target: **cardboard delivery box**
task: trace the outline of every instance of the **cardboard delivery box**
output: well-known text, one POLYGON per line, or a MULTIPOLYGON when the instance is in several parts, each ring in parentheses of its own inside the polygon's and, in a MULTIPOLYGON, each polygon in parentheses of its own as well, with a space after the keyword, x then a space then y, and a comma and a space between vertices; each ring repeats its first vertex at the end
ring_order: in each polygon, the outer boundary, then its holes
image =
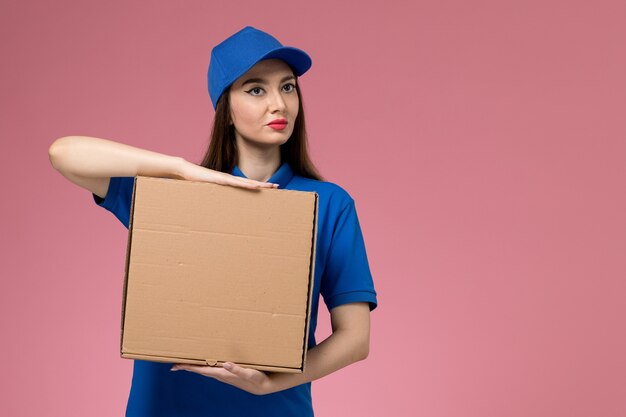
POLYGON ((161 362, 218 365, 228 361, 259 370, 286 372, 303 372, 306 356, 315 260, 318 196, 315 192, 271 189, 252 190, 210 183, 138 176, 135 180, 130 220, 122 317, 121 357, 161 362))

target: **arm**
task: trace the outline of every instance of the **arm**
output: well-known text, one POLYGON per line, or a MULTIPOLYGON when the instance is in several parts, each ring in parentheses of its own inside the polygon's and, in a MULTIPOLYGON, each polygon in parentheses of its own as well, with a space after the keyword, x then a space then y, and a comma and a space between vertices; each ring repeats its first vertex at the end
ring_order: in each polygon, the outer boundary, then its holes
POLYGON ((233 176, 228 174, 208 169, 189 162, 180 157, 167 155, 100 138, 81 136, 67 136, 55 140, 48 151, 51 164, 65 177, 74 183, 104 198, 108 190, 110 177, 151 176, 203 181, 253 188, 273 186, 270 184, 233 176))
POLYGON ((208 366, 180 364, 174 366, 171 370, 187 370, 211 377, 257 395, 268 394, 286 389, 321 378, 350 364, 366 358, 369 352, 370 320, 370 311, 368 303, 350 303, 336 307, 331 310, 332 334, 322 342, 307 352, 306 372, 299 374, 277 373, 266 374, 256 370, 241 367, 226 362, 223 368, 215 368, 208 366))
POLYGON ((270 376, 273 391, 285 389, 321 378, 355 362, 366 359, 369 353, 370 325, 370 311, 368 303, 351 303, 332 308, 331 312, 332 335, 308 351, 305 372, 301 374, 295 374, 275 373, 270 376))

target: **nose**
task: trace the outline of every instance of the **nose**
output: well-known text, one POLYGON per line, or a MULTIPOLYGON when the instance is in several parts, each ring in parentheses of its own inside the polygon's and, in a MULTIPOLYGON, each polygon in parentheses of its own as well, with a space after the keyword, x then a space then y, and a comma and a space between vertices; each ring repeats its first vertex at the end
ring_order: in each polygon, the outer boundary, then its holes
POLYGON ((273 91, 273 93, 268 95, 269 97, 269 108, 272 113, 277 112, 277 111, 283 113, 286 108, 286 104, 282 95, 280 91, 273 91))

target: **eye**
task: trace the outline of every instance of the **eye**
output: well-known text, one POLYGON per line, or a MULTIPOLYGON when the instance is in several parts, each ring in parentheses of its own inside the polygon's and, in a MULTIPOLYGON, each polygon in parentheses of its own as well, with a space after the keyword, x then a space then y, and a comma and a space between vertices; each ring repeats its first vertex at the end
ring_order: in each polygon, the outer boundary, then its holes
POLYGON ((249 90, 246 92, 254 96, 257 96, 261 94, 261 91, 263 91, 263 89, 259 87, 256 87, 249 90))
POLYGON ((293 83, 289 83, 282 87, 288 92, 296 91, 295 90, 295 85, 293 83), (287 88, 288 87, 290 88, 287 88))

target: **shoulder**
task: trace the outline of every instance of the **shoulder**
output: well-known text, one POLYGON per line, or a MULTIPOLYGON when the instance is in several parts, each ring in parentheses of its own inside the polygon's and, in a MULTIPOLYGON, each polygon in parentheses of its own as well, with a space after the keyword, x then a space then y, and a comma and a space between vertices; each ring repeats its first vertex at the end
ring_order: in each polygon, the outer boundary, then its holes
POLYGON ((320 205, 326 205, 330 208, 340 211, 344 209, 348 206, 355 203, 348 191, 341 186, 335 183, 327 181, 322 181, 298 176, 294 176, 288 188, 301 191, 312 191, 317 193, 319 197, 320 205))

